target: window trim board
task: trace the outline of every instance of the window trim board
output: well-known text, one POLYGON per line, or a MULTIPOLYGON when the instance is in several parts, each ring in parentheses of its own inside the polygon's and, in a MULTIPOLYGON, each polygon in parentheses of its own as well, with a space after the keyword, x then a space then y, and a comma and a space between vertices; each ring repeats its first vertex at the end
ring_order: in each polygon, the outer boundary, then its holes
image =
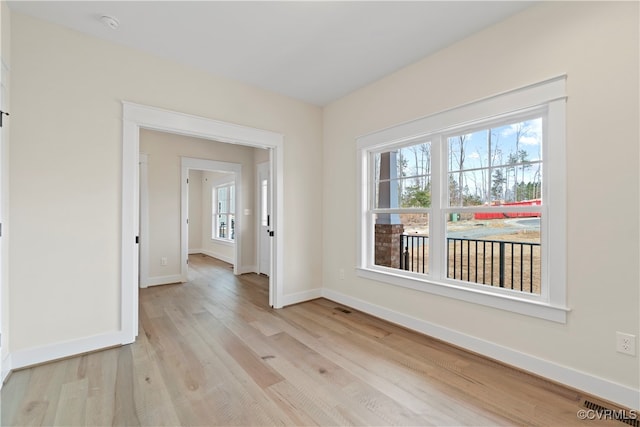
POLYGON ((420 118, 396 125, 391 126, 375 132, 363 135, 357 138, 357 149, 365 148, 371 151, 384 148, 390 148, 396 145, 403 145, 416 139, 425 138, 436 133, 444 133, 450 127, 458 125, 473 126, 475 121, 484 121, 503 116, 507 112, 515 112, 538 108, 542 105, 557 100, 566 99, 565 90, 567 75, 563 74, 549 79, 513 90, 504 92, 474 101, 420 118))
POLYGON ((479 289, 465 287, 448 283, 440 283, 430 280, 420 280, 389 272, 384 272, 356 266, 356 276, 363 278, 427 293, 499 309, 515 313, 543 319, 559 323, 566 323, 567 313, 571 311, 568 307, 542 303, 512 296, 502 295, 498 297, 493 293, 484 292, 479 289))

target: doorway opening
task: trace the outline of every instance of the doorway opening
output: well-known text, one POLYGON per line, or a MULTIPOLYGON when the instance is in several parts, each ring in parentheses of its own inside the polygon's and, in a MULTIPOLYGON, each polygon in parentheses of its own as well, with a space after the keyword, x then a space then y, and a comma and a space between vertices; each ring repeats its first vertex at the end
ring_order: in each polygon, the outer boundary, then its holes
POLYGON ((224 162, 194 158, 182 157, 181 162, 182 169, 181 176, 182 195, 181 202, 181 236, 182 282, 187 281, 188 259, 188 254, 193 251, 219 259, 233 265, 234 275, 238 275, 245 272, 242 252, 244 239, 242 233, 244 218, 241 214, 245 208, 243 201, 243 193, 242 166, 237 163, 224 162), (192 229, 197 225, 189 208, 190 202, 191 188, 198 183, 193 178, 199 178, 191 175, 195 170, 200 172, 201 219, 200 232, 201 244, 197 247, 190 244, 190 237, 192 229))
POLYGON ((238 188, 242 192, 242 184, 237 181, 235 172, 214 170, 188 169, 188 200, 183 200, 183 209, 187 210, 186 224, 188 229, 186 246, 188 255, 197 254, 203 254, 220 260, 232 265, 236 276, 242 273, 240 266, 246 263, 241 251, 236 251, 247 239, 241 225, 252 220, 251 216, 241 217, 243 202, 237 195, 238 188))
POLYGON ((283 187, 283 135, 277 133, 156 108, 123 102, 123 114, 122 227, 121 333, 123 343, 134 342, 138 331, 138 276, 140 261, 138 254, 140 230, 140 174, 140 129, 146 129, 194 137, 214 141, 265 149, 269 150, 271 206, 270 219, 270 243, 271 251, 269 286, 269 305, 275 308, 281 308, 283 296, 283 187))
POLYGON ((215 156, 217 150, 226 150, 226 155, 241 152, 252 158, 256 149, 184 137, 172 134, 142 130, 141 135, 140 171, 139 284, 140 288, 188 281, 188 254, 201 253, 221 260, 233 265, 235 275, 256 271, 242 251, 242 246, 253 246, 252 215, 239 215, 245 211, 244 193, 252 194, 254 190, 251 185, 243 185, 243 164, 188 157, 181 157, 176 164, 177 153, 194 149, 194 143, 215 148, 206 155, 215 156))

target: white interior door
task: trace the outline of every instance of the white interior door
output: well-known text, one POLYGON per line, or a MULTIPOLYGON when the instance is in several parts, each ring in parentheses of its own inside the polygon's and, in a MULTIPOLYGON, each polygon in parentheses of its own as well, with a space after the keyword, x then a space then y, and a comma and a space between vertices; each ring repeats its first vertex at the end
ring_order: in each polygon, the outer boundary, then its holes
POLYGON ((270 276, 271 258, 271 202, 270 169, 269 161, 258 165, 258 185, 260 214, 258 218, 259 222, 259 252, 258 256, 259 262, 259 273, 270 276))

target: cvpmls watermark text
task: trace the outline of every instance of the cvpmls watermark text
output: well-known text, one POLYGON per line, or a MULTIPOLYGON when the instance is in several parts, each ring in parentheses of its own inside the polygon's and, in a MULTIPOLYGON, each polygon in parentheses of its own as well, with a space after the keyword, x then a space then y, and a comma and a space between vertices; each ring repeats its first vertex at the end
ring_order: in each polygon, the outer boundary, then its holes
POLYGON ((584 420, 606 420, 627 421, 631 421, 639 419, 638 411, 634 410, 617 410, 605 409, 601 410, 587 409, 582 409, 577 412, 577 418, 584 420))

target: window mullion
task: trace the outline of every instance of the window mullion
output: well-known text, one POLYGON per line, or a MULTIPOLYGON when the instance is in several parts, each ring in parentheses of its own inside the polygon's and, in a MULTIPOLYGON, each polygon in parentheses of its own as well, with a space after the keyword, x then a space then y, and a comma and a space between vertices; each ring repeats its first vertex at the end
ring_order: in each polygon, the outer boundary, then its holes
POLYGON ((446 193, 443 186, 443 174, 446 175, 446 157, 442 154, 447 152, 443 148, 443 144, 444 138, 440 135, 435 135, 432 140, 431 153, 431 164, 432 172, 431 176, 432 206, 429 219, 429 271, 438 281, 444 277, 443 268, 445 261, 443 257, 444 226, 442 209, 445 205, 446 193))

